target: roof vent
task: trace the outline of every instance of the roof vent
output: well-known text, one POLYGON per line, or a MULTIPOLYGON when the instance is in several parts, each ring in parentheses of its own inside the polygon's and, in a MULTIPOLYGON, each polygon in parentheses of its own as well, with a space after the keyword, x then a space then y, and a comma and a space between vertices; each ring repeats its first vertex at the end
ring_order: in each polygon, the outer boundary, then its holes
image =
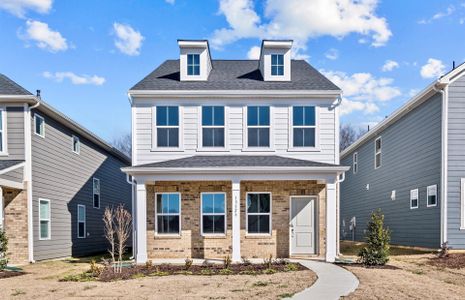
POLYGON ((42 90, 38 89, 36 91, 36 97, 40 99, 41 99, 41 91, 42 90))

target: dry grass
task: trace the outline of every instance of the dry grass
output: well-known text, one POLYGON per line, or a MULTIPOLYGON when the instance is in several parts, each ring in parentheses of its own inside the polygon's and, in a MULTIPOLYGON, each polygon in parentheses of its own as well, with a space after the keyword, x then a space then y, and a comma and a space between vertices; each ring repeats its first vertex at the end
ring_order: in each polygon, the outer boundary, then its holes
MULTIPOLYGON (((442 267, 431 263, 436 261, 437 257, 433 254, 424 251, 393 247, 391 259, 387 266, 383 268, 366 268, 359 265, 348 265, 344 267, 352 272, 359 278, 360 282, 359 288, 353 293, 346 298, 348 299, 456 299, 464 299, 465 291, 465 269, 455 269, 442 267)), ((357 249, 362 245, 349 245, 345 244, 341 249, 344 254, 349 254, 353 257, 357 249)))
POLYGON ((250 275, 197 276, 181 275, 139 278, 123 281, 105 283, 101 282, 61 282, 57 280, 67 275, 80 273, 88 269, 89 265, 78 260, 64 261, 56 261, 42 262, 27 266, 24 269, 28 274, 22 276, 4 279, 0 279, 0 299, 85 299, 89 298, 96 299, 278 299, 298 292, 312 285, 316 278, 315 274, 309 270, 261 275, 254 276, 250 275))

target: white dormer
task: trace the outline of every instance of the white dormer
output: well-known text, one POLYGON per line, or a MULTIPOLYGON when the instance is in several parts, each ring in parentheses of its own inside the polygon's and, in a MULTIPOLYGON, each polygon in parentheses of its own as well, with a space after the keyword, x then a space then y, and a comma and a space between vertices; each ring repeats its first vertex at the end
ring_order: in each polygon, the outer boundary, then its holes
POLYGON ((212 68, 211 58, 210 55, 208 41, 206 40, 178 40, 178 44, 180 49, 180 81, 206 81, 212 68))
POLYGON ((262 43, 260 55, 260 60, 259 67, 264 80, 265 81, 291 81, 291 56, 292 40, 263 40, 262 43))

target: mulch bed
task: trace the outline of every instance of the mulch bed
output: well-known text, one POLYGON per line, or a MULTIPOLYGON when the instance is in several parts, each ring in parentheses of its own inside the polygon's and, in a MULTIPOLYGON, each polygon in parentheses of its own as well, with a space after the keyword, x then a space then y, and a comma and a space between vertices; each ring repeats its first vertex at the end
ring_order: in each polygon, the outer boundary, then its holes
POLYGON ((13 277, 24 275, 27 273, 22 272, 10 271, 6 270, 2 270, 1 272, 0 270, 0 279, 8 278, 13 277))
POLYGON ((465 254, 463 253, 451 253, 453 254, 448 254, 448 256, 442 257, 436 257, 430 258, 428 262, 429 262, 430 265, 442 268, 460 269, 465 267, 465 254))
POLYGON ((188 269, 183 265, 174 265, 168 264, 140 266, 136 265, 122 269, 122 273, 114 273, 111 268, 105 268, 98 277, 97 280, 106 282, 108 281, 132 279, 147 276, 187 275, 202 275, 206 276, 217 275, 250 275, 271 274, 279 272, 301 271, 307 269, 299 263, 287 263, 272 263, 270 269, 268 264, 232 264, 227 268, 223 265, 214 264, 208 265, 191 265, 188 269))

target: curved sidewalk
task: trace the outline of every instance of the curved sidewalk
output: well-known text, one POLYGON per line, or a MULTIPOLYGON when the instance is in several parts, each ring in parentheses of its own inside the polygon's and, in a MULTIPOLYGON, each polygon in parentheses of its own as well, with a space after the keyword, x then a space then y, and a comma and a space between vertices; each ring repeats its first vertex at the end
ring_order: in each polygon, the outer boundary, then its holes
POLYGON ((334 299, 338 299, 342 296, 346 296, 355 290, 358 286, 359 282, 355 275, 345 269, 334 264, 309 260, 294 260, 315 272, 318 277, 317 281, 310 287, 294 295, 291 299, 296 300, 322 299, 327 300, 334 299))

